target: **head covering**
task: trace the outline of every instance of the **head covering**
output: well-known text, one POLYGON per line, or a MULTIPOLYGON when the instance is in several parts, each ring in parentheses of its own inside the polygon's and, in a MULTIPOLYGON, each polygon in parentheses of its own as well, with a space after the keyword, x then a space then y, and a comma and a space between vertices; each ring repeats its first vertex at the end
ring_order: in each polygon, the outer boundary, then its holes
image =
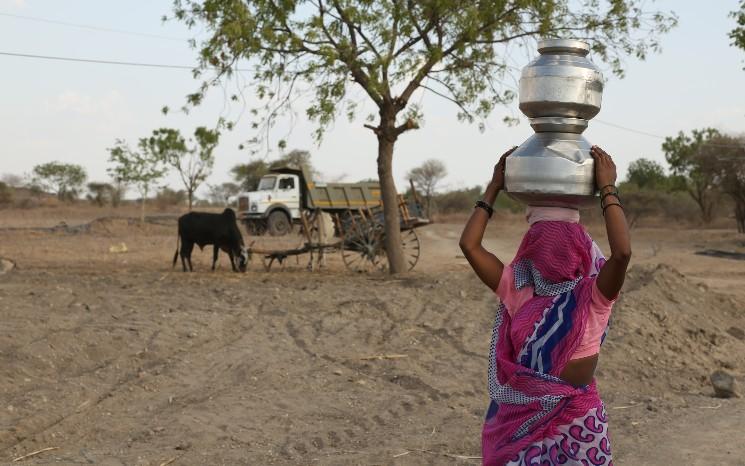
POLYGON ((538 271, 542 277, 552 283, 560 283, 575 280, 579 277, 588 277, 593 265, 593 242, 582 225, 565 221, 545 221, 533 222, 523 239, 516 255, 512 263, 513 267, 521 262, 529 261, 532 268, 538 271))
POLYGON ((580 215, 578 210, 569 208, 557 207, 527 206, 526 211, 526 219, 530 225, 543 221, 558 221, 574 223, 579 223, 580 215))

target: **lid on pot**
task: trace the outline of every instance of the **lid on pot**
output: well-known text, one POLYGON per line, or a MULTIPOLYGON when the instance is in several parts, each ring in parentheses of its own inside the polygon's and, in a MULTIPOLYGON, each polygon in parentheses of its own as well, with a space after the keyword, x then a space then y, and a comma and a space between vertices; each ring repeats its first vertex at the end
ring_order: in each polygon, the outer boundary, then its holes
POLYGON ((538 51, 540 54, 563 53, 568 53, 583 56, 588 55, 590 48, 588 43, 579 40, 571 39, 544 39, 538 41, 538 51))

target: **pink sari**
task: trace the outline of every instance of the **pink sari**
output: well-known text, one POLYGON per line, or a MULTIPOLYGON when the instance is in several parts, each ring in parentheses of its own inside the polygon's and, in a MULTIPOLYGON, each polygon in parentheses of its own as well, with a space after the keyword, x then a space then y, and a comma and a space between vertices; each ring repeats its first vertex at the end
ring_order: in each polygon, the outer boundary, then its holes
POLYGON ((581 225, 575 223, 551 221, 541 221, 533 224, 525 236, 513 262, 516 289, 534 286, 534 296, 515 312, 509 312, 502 303, 497 311, 489 358, 489 392, 491 400, 482 432, 482 452, 484 465, 528 465, 545 466, 565 464, 612 465, 606 413, 594 381, 589 385, 576 387, 558 378, 582 340, 594 281, 604 262, 602 254, 581 225))

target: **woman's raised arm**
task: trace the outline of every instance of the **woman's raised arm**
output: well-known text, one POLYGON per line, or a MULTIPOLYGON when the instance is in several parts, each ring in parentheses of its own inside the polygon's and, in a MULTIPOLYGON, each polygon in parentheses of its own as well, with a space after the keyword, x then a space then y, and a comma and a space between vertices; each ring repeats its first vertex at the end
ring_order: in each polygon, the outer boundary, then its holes
POLYGON ((482 244, 483 235, 492 212, 491 208, 500 192, 504 187, 505 158, 517 148, 513 147, 502 156, 494 169, 493 177, 486 190, 483 198, 477 205, 466 224, 461 236, 459 245, 469 263, 483 283, 493 290, 497 289, 502 273, 504 265, 496 256, 485 249, 482 244))
POLYGON ((600 271, 597 280, 597 286, 599 290, 607 299, 612 300, 616 298, 623 285, 627 268, 631 257, 630 235, 625 216, 615 185, 617 175, 615 165, 610 155, 597 146, 593 146, 590 152, 595 162, 595 179, 601 195, 601 201, 611 253, 610 257, 600 271))

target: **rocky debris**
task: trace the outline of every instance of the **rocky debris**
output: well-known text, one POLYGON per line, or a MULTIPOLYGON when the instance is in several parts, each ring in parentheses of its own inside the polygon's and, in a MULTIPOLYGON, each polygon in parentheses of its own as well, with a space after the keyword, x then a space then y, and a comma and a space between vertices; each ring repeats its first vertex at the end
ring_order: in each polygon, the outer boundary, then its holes
POLYGON ((739 397, 735 389, 735 380, 733 376, 726 372, 721 370, 717 370, 710 375, 710 379, 715 392, 715 396, 721 398, 726 398, 739 397))
POLYGON ((0 258, 0 276, 9 272, 14 268, 15 268, 15 262, 9 259, 4 258, 0 258))

